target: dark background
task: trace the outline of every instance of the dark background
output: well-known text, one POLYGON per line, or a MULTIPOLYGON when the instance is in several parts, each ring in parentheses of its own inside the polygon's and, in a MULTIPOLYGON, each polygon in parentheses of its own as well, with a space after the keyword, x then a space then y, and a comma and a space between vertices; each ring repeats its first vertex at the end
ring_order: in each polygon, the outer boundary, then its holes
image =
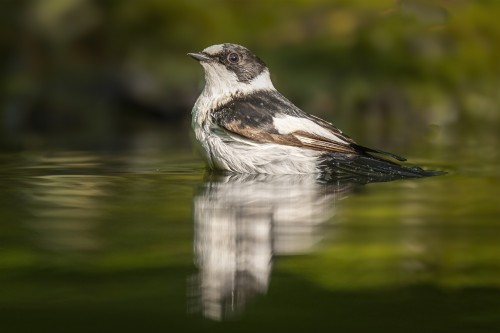
POLYGON ((168 1, 164 0, 120 1, 53 0, 33 1, 2 1, 1 19, 0 60, 0 148, 8 150, 83 149, 111 151, 126 149, 147 137, 147 145, 163 145, 168 149, 173 141, 188 149, 190 110, 203 86, 202 68, 185 54, 214 44, 231 42, 248 46, 268 64, 276 87, 304 110, 328 119, 362 143, 400 152, 438 150, 440 156, 461 147, 496 143, 499 131, 500 39, 500 2, 483 0, 397 1, 392 0, 354 1, 168 1))

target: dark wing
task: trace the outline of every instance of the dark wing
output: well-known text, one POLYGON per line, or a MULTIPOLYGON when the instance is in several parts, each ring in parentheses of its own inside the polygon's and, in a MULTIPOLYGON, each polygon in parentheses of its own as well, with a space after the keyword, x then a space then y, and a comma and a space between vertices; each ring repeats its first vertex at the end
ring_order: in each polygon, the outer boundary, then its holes
POLYGON ((345 141, 349 141, 352 148, 356 149, 356 152, 365 154, 369 153, 373 153, 385 155, 389 156, 399 161, 406 161, 406 158, 400 156, 392 153, 380 150, 374 149, 359 145, 352 140, 351 138, 346 135, 332 124, 324 120, 313 115, 307 115, 310 119, 323 126, 327 128, 338 136, 343 138, 345 141))
POLYGON ((243 137, 259 142, 266 142, 307 148, 321 151, 353 154, 357 152, 353 141, 332 125, 318 118, 309 115, 300 110, 280 94, 276 92, 268 92, 264 94, 253 94, 248 96, 237 98, 216 110, 212 114, 215 123, 225 130, 243 137))
POLYGON ((227 131, 258 142, 266 142, 301 147, 332 153, 359 154, 376 153, 388 155, 401 161, 405 159, 396 155, 364 147, 357 144, 332 124, 314 116, 305 113, 276 91, 270 91, 265 93, 253 94, 237 98, 215 110, 212 114, 217 125, 227 131))

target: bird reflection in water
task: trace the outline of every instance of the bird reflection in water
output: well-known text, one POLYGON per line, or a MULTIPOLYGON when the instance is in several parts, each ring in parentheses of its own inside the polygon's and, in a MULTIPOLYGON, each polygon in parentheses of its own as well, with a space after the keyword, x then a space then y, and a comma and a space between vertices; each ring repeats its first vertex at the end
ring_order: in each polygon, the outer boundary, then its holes
POLYGON ((241 313, 249 302, 258 295, 267 292, 272 266, 273 256, 283 256, 309 253, 322 238, 322 229, 327 221, 333 216, 336 201, 349 193, 357 184, 352 182, 318 179, 318 175, 252 175, 233 174, 229 175, 210 175, 198 195, 194 196, 194 219, 195 227, 194 244, 195 262, 199 270, 191 285, 191 312, 201 312, 203 316, 215 320, 221 320, 241 313))

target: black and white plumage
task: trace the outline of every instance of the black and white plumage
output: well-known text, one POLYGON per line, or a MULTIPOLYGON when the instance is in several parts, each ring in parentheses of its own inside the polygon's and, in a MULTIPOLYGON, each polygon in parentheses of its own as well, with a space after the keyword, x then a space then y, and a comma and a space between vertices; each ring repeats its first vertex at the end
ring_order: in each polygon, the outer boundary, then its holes
POLYGON ((302 111, 275 89, 271 81, 269 71, 264 62, 246 48, 235 44, 212 45, 199 53, 189 53, 189 55, 200 62, 204 69, 206 84, 192 111, 194 131, 197 139, 201 144, 210 168, 242 173, 293 174, 328 172, 338 176, 349 175, 367 177, 398 178, 432 176, 439 173, 412 166, 404 166, 376 155, 384 155, 400 161, 406 160, 393 154, 364 147, 357 144, 332 124, 302 111))

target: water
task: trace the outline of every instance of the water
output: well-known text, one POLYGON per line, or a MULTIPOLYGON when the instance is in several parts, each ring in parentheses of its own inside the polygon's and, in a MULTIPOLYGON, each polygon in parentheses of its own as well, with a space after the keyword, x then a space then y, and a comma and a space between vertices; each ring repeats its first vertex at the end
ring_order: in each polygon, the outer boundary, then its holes
POLYGON ((496 332, 500 330, 500 238, 499 173, 492 154, 485 163, 477 163, 472 150, 458 162, 433 164, 451 171, 447 176, 362 185, 350 183, 321 183, 312 176, 262 176, 212 175, 205 171, 201 162, 189 153, 157 153, 102 155, 87 152, 23 153, 0 156, 0 174, 2 181, 0 192, 0 331, 5 332, 173 332, 194 331, 253 332, 258 331, 407 332, 496 332))

